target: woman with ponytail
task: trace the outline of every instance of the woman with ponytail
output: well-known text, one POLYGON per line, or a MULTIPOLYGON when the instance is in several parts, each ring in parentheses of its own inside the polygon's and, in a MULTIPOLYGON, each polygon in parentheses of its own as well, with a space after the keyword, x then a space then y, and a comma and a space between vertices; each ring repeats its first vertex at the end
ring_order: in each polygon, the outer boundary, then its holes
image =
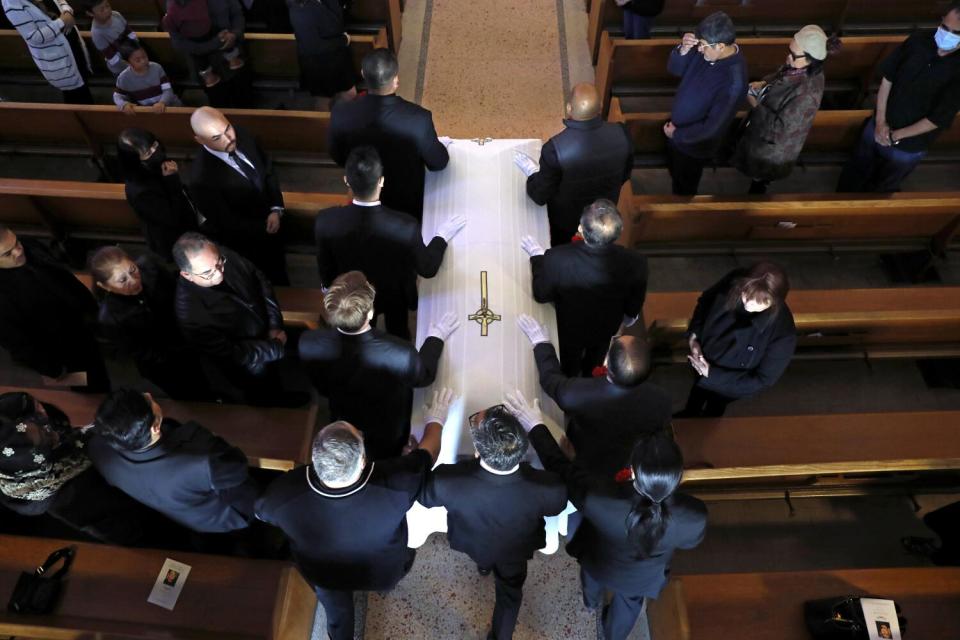
POLYGON ((621 640, 627 638, 642 610, 645 598, 656 598, 667 584, 673 550, 695 548, 704 538, 707 510, 700 500, 677 491, 682 475, 683 455, 667 431, 644 434, 634 447, 623 469, 609 482, 599 481, 563 454, 549 430, 544 427, 538 404, 530 405, 519 391, 508 395, 504 403, 523 425, 545 469, 561 475, 566 480, 570 500, 583 516, 583 521, 567 546, 568 553, 578 559, 585 606, 599 613, 603 636, 607 640, 621 640), (601 610, 606 591, 613 592, 610 604, 601 610))

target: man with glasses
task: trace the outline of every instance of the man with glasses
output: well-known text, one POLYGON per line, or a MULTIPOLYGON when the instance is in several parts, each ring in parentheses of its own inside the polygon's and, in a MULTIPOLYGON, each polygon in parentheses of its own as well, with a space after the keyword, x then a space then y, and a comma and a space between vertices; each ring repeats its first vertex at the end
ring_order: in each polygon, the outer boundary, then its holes
POLYGON ((189 231, 179 238, 173 248, 173 257, 180 270, 175 301, 175 310, 178 323, 187 342, 211 358, 221 378, 210 382, 226 401, 266 406, 298 406, 307 400, 306 394, 283 392, 278 367, 283 356, 287 337, 283 329, 282 314, 270 283, 263 273, 245 258, 225 247, 220 247, 199 233, 189 231))
POLYGON ((724 12, 716 12, 703 20, 698 26, 695 33, 685 33, 679 46, 671 52, 668 62, 668 71, 681 78, 675 97, 670 119, 662 128, 668 140, 667 153, 673 193, 677 195, 696 195, 704 168, 716 155, 747 91, 747 72, 746 63, 735 42, 736 34, 732 20, 724 12), (699 55, 692 53, 695 47, 699 55))
POLYGON ((897 192, 903 181, 921 161, 940 132, 950 127, 960 106, 960 22, 960 2, 954 0, 948 6, 941 25, 935 30, 921 30, 908 37, 881 65, 882 82, 878 92, 875 114, 867 123, 857 148, 841 174, 837 188, 838 192, 897 192))

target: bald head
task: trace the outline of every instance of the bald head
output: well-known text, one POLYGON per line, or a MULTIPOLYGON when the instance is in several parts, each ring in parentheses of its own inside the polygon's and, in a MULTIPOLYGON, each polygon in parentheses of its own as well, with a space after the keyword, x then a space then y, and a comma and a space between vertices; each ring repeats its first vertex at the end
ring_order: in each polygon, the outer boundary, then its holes
POLYGON ((594 85, 589 83, 580 83, 573 88, 568 102, 566 106, 568 118, 579 121, 589 120, 596 117, 600 114, 600 104, 599 95, 594 85))
POLYGON ((191 116, 190 123, 197 142, 216 151, 231 153, 236 150, 236 134, 229 120, 219 111, 211 107, 200 107, 194 111, 191 116))

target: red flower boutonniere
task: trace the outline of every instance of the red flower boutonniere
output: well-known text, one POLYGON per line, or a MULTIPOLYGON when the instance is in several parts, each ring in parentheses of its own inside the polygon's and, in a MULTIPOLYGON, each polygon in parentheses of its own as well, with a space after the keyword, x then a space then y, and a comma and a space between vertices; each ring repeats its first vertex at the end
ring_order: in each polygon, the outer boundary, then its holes
POLYGON ((584 240, 583 236, 579 233, 575 233, 571 238, 570 242, 573 243, 580 243, 584 242, 584 240))
POLYGON ((616 473, 615 478, 615 482, 618 483, 632 482, 634 478, 633 470, 628 467, 620 470, 616 473))
POLYGON ((592 377, 606 377, 608 371, 607 367, 603 366, 595 366, 592 371, 592 377))

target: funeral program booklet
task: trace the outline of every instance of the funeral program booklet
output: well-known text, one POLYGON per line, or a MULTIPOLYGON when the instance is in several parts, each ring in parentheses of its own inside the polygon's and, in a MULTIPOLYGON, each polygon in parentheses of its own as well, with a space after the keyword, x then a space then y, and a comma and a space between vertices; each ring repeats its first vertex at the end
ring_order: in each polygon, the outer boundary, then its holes
POLYGON ((861 606, 863 611, 870 640, 902 640, 897 617, 894 601, 883 599, 861 598, 861 606))
POLYGON ((169 609, 173 610, 191 569, 189 565, 167 558, 162 567, 147 602, 169 609))

